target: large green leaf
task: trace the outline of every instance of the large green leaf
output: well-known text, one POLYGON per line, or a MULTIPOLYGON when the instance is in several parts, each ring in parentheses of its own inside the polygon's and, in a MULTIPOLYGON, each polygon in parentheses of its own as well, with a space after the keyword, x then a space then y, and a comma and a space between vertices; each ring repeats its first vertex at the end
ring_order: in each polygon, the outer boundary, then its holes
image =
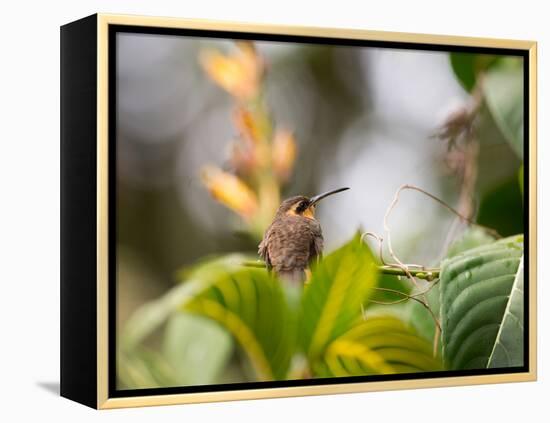
POLYGON ((493 349, 489 358, 488 367, 504 367, 523 366, 524 362, 523 340, 524 332, 523 328, 524 316, 523 306, 524 298, 523 283, 524 285, 523 268, 523 258, 522 258, 506 308, 503 320, 498 333, 493 349))
POLYGON ((302 347, 309 358, 314 360, 322 354, 326 346, 333 340, 344 333, 361 318, 362 308, 376 282, 377 276, 377 266, 369 249, 361 240, 358 234, 352 240, 339 249, 329 255, 314 269, 310 283, 306 287, 302 300, 300 318, 300 340, 302 347))
POLYGON ((211 384, 216 382, 221 372, 226 366, 231 355, 233 343, 230 334, 216 323, 203 317, 184 313, 178 313, 171 316, 166 325, 163 340, 163 355, 174 370, 173 376, 176 380, 178 386, 211 384))
POLYGON ((442 370, 441 360, 433 357, 431 343, 418 335, 415 330, 394 316, 371 316, 331 342, 326 349, 322 359, 313 365, 315 373, 320 376, 349 376, 379 374, 406 373, 433 371, 442 370))
MULTIPOLYGON (((520 261, 523 254, 523 235, 518 235, 465 251, 451 258, 444 260, 442 264, 440 285, 441 299, 442 346, 446 367, 453 369, 475 369, 488 367, 490 357, 499 339, 498 335, 507 315, 506 311, 514 286, 523 270, 520 266, 520 261)), ((507 340, 512 338, 509 328, 504 332, 507 340)), ((524 334, 515 332, 516 339, 522 338, 524 334)), ((516 309, 513 313, 518 314, 516 309)))
POLYGON ((514 60, 504 61, 493 67, 486 73, 483 85, 486 103, 492 115, 500 130, 520 159, 523 159, 524 106, 523 79, 523 70, 521 66, 522 61, 514 60))
POLYGON ((447 252, 447 258, 450 258, 470 249, 491 243, 495 241, 495 238, 482 228, 473 226, 466 230, 452 243, 447 252))
POLYGON ((226 273, 207 289, 182 306, 183 310, 201 315, 212 319, 229 332, 243 349, 255 370, 257 378, 261 380, 283 379, 287 376, 292 356, 295 350, 296 332, 296 317, 288 303, 282 284, 264 269, 242 268, 234 272, 226 273))

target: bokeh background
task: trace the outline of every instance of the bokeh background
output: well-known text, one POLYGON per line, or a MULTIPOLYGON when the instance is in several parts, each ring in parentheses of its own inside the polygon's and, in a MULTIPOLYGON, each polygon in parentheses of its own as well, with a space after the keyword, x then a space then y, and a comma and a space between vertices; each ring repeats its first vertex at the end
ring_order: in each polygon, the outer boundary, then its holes
MULTIPOLYGON (((405 183, 419 186, 459 209, 464 180, 456 171, 462 159, 450 145, 449 126, 462 111, 472 107, 475 98, 465 90, 453 70, 449 53, 445 52, 256 41, 255 45, 266 64, 265 97, 274 120, 293 132, 297 145, 297 156, 292 175, 284 187, 283 197, 299 194, 309 195, 346 185, 352 190, 324 202, 316 211, 325 235, 325 251, 330 251, 350 239, 357 230, 383 233, 383 217, 397 189, 405 183)), ((234 107, 233 99, 207 76, 199 60, 202 51, 214 48, 230 53, 235 45, 229 40, 160 35, 117 34, 117 313, 119 328, 139 306, 165 293, 177 282, 176 271, 206 256, 238 251, 255 252, 258 241, 241 235, 242 221, 212 198, 201 179, 201 169, 208 163, 227 168, 231 142, 237 135, 231 118, 234 107)), ((471 203, 473 217, 505 235, 523 232, 522 201, 517 177, 521 162, 484 106, 477 112, 479 156, 471 203)), ((405 192, 390 219, 395 249, 404 261, 433 265, 438 263, 455 215, 420 193, 405 192)))

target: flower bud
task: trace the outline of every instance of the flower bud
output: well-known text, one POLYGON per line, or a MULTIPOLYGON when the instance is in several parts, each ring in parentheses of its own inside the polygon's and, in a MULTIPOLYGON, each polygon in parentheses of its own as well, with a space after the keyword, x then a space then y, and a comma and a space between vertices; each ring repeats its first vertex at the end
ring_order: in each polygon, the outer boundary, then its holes
POLYGON ((257 144, 261 142, 264 138, 259 122, 254 117, 252 113, 248 110, 242 107, 238 107, 235 111, 234 116, 234 124, 242 138, 246 141, 251 144, 257 144))
POLYGON ((203 181, 212 196, 219 202, 244 218, 249 219, 256 213, 258 206, 256 195, 241 179, 234 175, 223 171, 216 167, 208 166, 203 169, 202 176, 203 181))
POLYGON ((278 130, 275 135, 273 142, 272 155, 272 159, 273 169, 280 181, 287 181, 291 174, 297 155, 297 148, 295 139, 292 133, 286 130, 278 130))
POLYGON ((259 84, 263 69, 263 64, 256 52, 252 43, 248 42, 239 42, 237 51, 229 55, 225 55, 216 50, 203 52, 201 56, 201 62, 204 68, 212 80, 232 95, 242 100, 248 100, 257 96, 259 89, 259 84))

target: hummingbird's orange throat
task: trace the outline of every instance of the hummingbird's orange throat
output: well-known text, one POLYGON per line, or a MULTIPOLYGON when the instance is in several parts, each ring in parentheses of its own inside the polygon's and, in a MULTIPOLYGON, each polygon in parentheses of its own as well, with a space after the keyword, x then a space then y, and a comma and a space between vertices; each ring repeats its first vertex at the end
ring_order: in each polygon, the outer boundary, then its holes
POLYGON ((307 209, 300 213, 297 212, 295 207, 291 209, 286 212, 287 215, 300 216, 310 219, 315 219, 315 209, 313 205, 312 207, 308 207, 307 209))

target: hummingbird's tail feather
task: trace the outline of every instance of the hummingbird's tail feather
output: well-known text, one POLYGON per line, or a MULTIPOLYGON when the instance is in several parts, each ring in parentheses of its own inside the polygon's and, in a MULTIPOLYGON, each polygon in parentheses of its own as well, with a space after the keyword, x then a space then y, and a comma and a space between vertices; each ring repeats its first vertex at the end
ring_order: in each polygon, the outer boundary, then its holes
POLYGON ((304 270, 298 268, 291 270, 282 270, 277 273, 280 278, 285 281, 294 284, 300 284, 305 282, 306 278, 306 274, 304 270))

